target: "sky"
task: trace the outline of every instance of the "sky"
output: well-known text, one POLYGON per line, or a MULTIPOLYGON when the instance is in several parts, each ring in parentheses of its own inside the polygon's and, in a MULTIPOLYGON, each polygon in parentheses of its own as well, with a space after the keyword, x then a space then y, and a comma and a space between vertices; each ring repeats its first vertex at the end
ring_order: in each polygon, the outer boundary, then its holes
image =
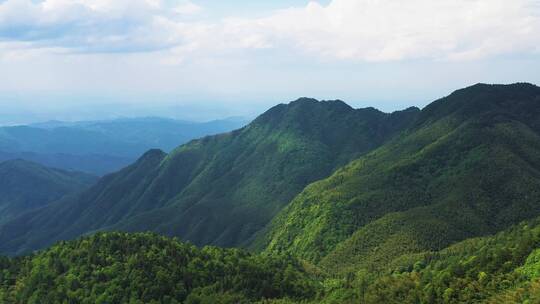
POLYGON ((164 116, 195 120, 205 120, 234 116, 253 117, 275 104, 287 102, 303 96, 325 99, 341 99, 355 107, 372 106, 388 112, 412 106, 423 106, 460 88, 480 82, 487 83, 540 82, 540 0, 407 0, 332 0, 322 1, 276 0, 268 1, 172 0, 0 0, 0 124, 16 124, 54 119, 65 120, 101 119, 131 116, 164 116))

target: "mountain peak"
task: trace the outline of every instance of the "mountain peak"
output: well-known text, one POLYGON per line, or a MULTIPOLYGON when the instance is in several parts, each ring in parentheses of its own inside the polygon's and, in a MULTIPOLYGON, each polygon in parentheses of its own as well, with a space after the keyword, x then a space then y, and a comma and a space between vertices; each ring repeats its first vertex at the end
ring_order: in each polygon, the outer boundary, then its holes
POLYGON ((337 113, 346 114, 355 110, 354 109, 341 100, 322 100, 322 101, 312 98, 302 97, 285 104, 280 104, 273 107, 258 117, 252 122, 255 124, 269 124, 274 125, 286 122, 286 121, 293 122, 302 121, 306 119, 310 119, 323 113, 337 113))
POLYGON ((540 89, 539 87, 531 83, 521 82, 516 83, 508 84, 498 84, 478 83, 455 91, 448 96, 449 97, 455 95, 462 96, 462 94, 474 94, 494 92, 505 93, 512 93, 529 94, 540 89))
POLYGON ((505 115, 511 115, 518 117, 538 112, 540 101, 540 87, 529 83, 499 84, 491 84, 479 83, 474 85, 461 89, 455 91, 448 96, 435 101, 423 109, 417 124, 420 125, 428 121, 434 121, 450 115, 464 119, 484 114, 490 112, 494 113, 499 112, 505 115))
POLYGON ((302 106, 313 106, 334 107, 344 107, 348 109, 353 109, 352 107, 347 104, 343 101, 338 99, 334 100, 320 100, 313 98, 306 97, 302 97, 292 101, 288 104, 289 107, 302 106))
POLYGON ((320 101, 314 98, 306 97, 301 97, 297 99, 290 102, 289 104, 304 104, 317 103, 320 101))
POLYGON ((166 153, 160 149, 150 149, 141 156, 137 161, 138 162, 144 162, 157 159, 162 159, 168 154, 166 153))

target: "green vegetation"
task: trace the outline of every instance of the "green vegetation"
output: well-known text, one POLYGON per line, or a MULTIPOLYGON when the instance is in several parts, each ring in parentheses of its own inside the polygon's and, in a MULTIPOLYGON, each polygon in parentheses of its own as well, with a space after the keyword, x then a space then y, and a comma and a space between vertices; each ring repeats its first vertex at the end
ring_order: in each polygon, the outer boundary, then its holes
POLYGON ((289 256, 271 256, 252 254, 239 249, 200 248, 151 233, 100 233, 74 241, 61 242, 46 250, 29 256, 10 259, 0 257, 0 303, 219 303, 328 303, 427 303, 538 303, 540 296, 540 218, 513 226, 493 236, 469 239, 438 251, 429 251, 404 256, 373 272, 355 269, 347 273, 326 272, 289 256))
MULTIPOLYGON (((350 288, 344 288, 333 291, 334 294, 346 294, 351 297, 349 303, 517 303, 537 303, 540 299, 540 263, 539 256, 540 236, 540 220, 536 219, 512 227, 491 237, 474 238, 458 243, 440 251, 404 256, 394 263, 386 266, 383 271, 366 276, 363 272, 351 273, 346 277, 353 278, 348 284, 350 288)), ((340 283, 345 286, 345 278, 340 283)))
POLYGON ((59 302, 94 303, 302 303, 540 303, 540 88, 529 84, 477 85, 457 91, 420 111, 413 109, 386 115, 373 109, 354 110, 340 101, 322 102, 306 99, 274 107, 246 127, 233 132, 192 141, 167 155, 159 150, 148 151, 136 164, 101 179, 94 187, 81 194, 26 213, 0 226, 0 251, 17 254, 48 246, 52 241, 69 239, 102 230, 152 231, 193 241, 196 245, 250 246, 261 253, 248 253, 240 249, 198 248, 154 234, 101 233, 75 241, 61 242, 51 248, 26 257, 0 258, 0 301, 19 303, 59 302))
POLYGON ((118 233, 101 233, 75 241, 62 242, 44 251, 27 257, 14 259, 0 259, 0 303, 190 303, 252 303, 257 300, 278 298, 309 299, 314 297, 319 286, 295 259, 284 257, 265 257, 251 254, 238 249, 222 249, 214 247, 197 248, 191 245, 149 233, 132 234, 118 233))
POLYGON ((0 229, 0 252, 18 254, 47 246, 57 240, 67 240, 95 230, 152 231, 171 236, 178 236, 199 245, 238 246, 248 244, 261 229, 308 184, 331 174, 335 169, 381 145, 414 122, 420 110, 413 108, 388 115, 372 108, 355 110, 341 101, 318 101, 304 98, 286 105, 279 105, 269 110, 244 128, 228 133, 199 139, 182 146, 169 154, 154 150, 147 153, 135 164, 100 180, 95 187, 69 200, 63 200, 31 214, 15 219, 0 229))
POLYGON ((509 86, 478 85, 454 93, 448 97, 435 102, 423 110, 414 126, 392 141, 338 170, 330 177, 310 185, 300 194, 274 220, 265 236, 258 240, 265 245, 268 253, 290 253, 332 269, 339 268, 343 271, 360 268, 374 270, 405 254, 440 249, 463 239, 495 233, 523 220, 540 215, 540 88, 525 83, 509 86))
POLYGON ((0 224, 4 223, 17 216, 27 211, 39 208, 59 199, 68 194, 73 194, 89 187, 98 179, 93 176, 78 172, 71 172, 45 167, 38 164, 22 160, 14 160, 0 163, 0 224))

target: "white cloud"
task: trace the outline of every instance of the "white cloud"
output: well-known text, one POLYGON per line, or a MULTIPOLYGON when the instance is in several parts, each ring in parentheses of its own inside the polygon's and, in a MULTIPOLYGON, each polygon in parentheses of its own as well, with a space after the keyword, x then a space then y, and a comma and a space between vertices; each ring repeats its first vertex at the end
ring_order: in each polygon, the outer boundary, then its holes
POLYGON ((183 42, 178 33, 170 30, 162 20, 169 22, 181 23, 182 18, 186 15, 192 15, 200 11, 199 7, 188 1, 178 1, 174 2, 161 0, 48 0, 37 2, 30 0, 8 0, 0 3, 0 39, 5 41, 30 42, 34 48, 57 47, 69 49, 78 52, 130 52, 153 51, 171 47, 183 42))
POLYGON ((192 15, 200 13, 202 11, 202 7, 193 3, 189 1, 183 1, 183 2, 174 7, 173 10, 175 13, 183 15, 192 15))
POLYGON ((444 58, 463 59, 512 52, 526 52, 534 49, 540 42, 540 3, 536 0, 439 0, 435 1, 425 0, 394 1, 390 0, 334 0, 326 7, 313 2, 304 8, 285 10, 258 22, 263 24, 267 29, 292 44, 297 48, 323 57, 373 61, 397 60, 415 58, 444 58))
POLYGON ((536 0, 412 0, 406 1, 384 0, 334 0, 325 6, 312 2, 305 7, 293 8, 268 13, 267 17, 251 19, 233 17, 211 21, 196 18, 203 8, 190 1, 140 0, 47 0, 37 3, 30 0, 8 0, 0 3, 0 40, 24 44, 31 48, 61 48, 78 52, 161 52, 165 62, 180 62, 196 56, 213 56, 254 49, 273 49, 332 60, 373 61, 385 61, 419 59, 465 60, 497 55, 538 52, 540 43, 540 2, 536 0))

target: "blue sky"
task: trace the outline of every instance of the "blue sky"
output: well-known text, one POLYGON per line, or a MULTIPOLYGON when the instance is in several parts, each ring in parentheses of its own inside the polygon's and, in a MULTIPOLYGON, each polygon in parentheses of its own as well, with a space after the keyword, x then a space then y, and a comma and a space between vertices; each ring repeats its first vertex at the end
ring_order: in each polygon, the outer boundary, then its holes
POLYGON ((332 0, 324 1, 276 0, 272 1, 160 0, 0 0, 0 124, 52 119, 91 119, 124 116, 158 115, 200 120, 239 115, 254 116, 272 105, 305 96, 323 99, 342 99, 356 107, 373 106, 386 111, 398 110, 411 105, 422 106, 459 88, 479 82, 495 83, 530 82, 540 84, 540 4, 539 0, 414 0, 404 1, 382 0, 332 0))

